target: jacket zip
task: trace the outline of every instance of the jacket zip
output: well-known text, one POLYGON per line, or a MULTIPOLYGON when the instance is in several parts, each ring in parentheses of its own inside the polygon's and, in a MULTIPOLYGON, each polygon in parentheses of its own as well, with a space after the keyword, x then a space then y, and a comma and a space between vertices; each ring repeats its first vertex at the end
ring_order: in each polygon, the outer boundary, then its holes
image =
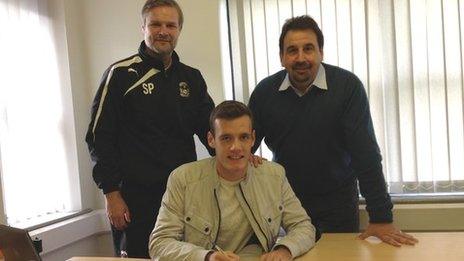
POLYGON ((219 214, 218 228, 214 242, 213 247, 213 248, 215 247, 217 242, 220 229, 221 219, 221 211, 218 200, 216 188, 214 190, 214 195, 216 202, 219 214))
POLYGON ((266 240, 266 244, 268 248, 269 249, 270 249, 269 242, 267 237, 259 222, 257 221, 256 217, 249 204, 244 194, 241 184, 239 184, 240 190, 243 198, 253 217, 261 232, 266 240))

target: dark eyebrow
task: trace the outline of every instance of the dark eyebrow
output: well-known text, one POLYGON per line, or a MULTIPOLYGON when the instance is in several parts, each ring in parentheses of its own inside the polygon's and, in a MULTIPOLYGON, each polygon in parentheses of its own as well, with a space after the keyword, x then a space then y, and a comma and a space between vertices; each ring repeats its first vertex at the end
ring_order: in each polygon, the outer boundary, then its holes
POLYGON ((291 45, 287 47, 286 50, 293 49, 297 48, 293 45, 291 45))

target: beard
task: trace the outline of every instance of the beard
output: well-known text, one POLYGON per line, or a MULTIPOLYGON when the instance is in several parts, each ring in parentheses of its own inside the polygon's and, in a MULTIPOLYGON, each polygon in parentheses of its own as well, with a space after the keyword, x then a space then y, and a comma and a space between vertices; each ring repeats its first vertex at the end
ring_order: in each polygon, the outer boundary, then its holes
POLYGON ((147 38, 149 39, 145 38, 148 43, 147 45, 151 51, 157 54, 162 56, 166 55, 170 55, 173 51, 175 47, 175 42, 173 38, 169 35, 154 35, 147 38))

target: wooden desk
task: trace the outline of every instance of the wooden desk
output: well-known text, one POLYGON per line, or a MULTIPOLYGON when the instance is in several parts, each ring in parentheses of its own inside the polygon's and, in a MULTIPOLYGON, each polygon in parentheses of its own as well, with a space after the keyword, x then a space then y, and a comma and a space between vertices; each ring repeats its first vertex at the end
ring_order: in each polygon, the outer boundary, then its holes
POLYGON ((130 258, 112 257, 74 257, 66 261, 146 261, 151 259, 130 258))
POLYGON ((403 246, 398 248, 382 243, 376 238, 370 238, 366 240, 360 240, 355 237, 359 234, 345 233, 347 234, 324 234, 320 241, 316 243, 314 248, 304 255, 296 259, 299 261, 322 260, 365 261, 373 260, 378 261, 394 261, 399 260, 404 261, 411 260, 426 261, 430 260, 437 261, 464 261, 464 232, 434 232, 432 233, 410 233, 420 241, 414 246, 403 246))
MULTIPOLYGON (((360 240, 356 238, 358 234, 347 233, 345 234, 324 234, 319 242, 316 243, 316 246, 304 255, 296 259, 298 261, 309 261, 313 260, 322 261, 400 261, 429 261, 464 261, 464 232, 435 232, 431 233, 410 233, 418 239, 419 243, 414 246, 403 246, 398 248, 388 245, 375 238, 370 238, 366 240, 360 240)), ((120 261, 124 260, 131 261, 141 261, 146 259, 129 259, 113 258, 91 257, 73 257, 67 261, 120 261)))

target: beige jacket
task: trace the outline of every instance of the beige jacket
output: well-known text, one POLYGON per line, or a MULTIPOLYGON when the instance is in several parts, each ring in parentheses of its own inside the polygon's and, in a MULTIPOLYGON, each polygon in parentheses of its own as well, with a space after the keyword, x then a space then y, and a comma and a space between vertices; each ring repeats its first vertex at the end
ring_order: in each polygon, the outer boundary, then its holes
MULTIPOLYGON (((152 258, 162 260, 204 260, 205 256, 215 245, 220 225, 220 212, 216 192, 219 187, 219 181, 216 170, 216 162, 215 157, 203 160, 185 164, 174 170, 170 175, 155 227, 151 234, 149 244, 149 253, 152 258)), ((285 245, 291 252, 293 257, 301 255, 314 246, 315 240, 315 230, 308 216, 287 181, 283 167, 275 163, 266 161, 257 168, 249 166, 246 177, 237 187, 237 197, 264 251, 268 252, 279 245, 285 245), (286 231, 286 235, 278 238, 280 225, 286 231)))

